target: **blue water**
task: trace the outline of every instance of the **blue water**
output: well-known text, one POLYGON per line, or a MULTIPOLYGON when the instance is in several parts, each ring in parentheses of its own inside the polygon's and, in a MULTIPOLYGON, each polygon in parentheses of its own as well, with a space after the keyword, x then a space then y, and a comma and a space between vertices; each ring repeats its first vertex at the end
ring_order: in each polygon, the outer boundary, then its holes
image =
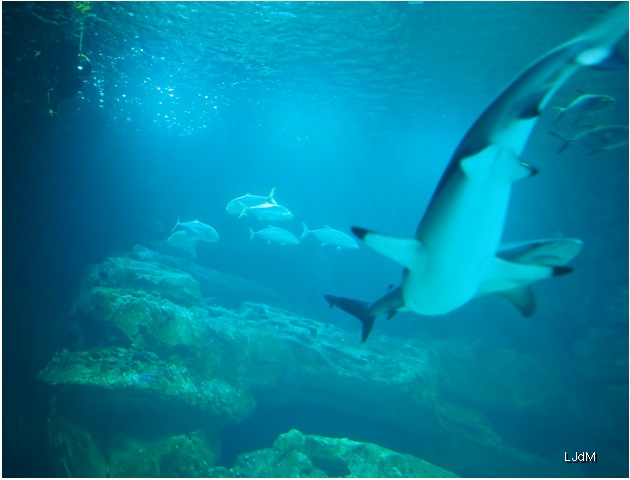
MULTIPOLYGON (((248 227, 261 228, 263 224, 225 214, 230 199, 248 193, 265 196, 275 185, 277 202, 290 208, 296 219, 282 226, 299 236, 304 221, 313 229, 328 225, 348 233, 353 224, 399 236, 411 236, 457 143, 490 100, 522 69, 548 50, 580 33, 613 4, 606 2, 355 2, 85 3, 83 10, 71 3, 3 3, 3 335, 3 412, 16 420, 3 428, 5 475, 51 475, 46 459, 46 417, 50 393, 33 379, 66 339, 66 317, 85 267, 136 244, 160 245, 177 220, 200 219, 220 232, 220 243, 198 247, 198 264, 258 281, 283 293, 296 312, 359 334, 359 322, 341 311, 329 309, 322 295, 333 294, 373 301, 400 280, 401 267, 365 248, 339 251, 308 239, 298 246, 267 245, 259 239, 249 242, 248 227), (60 94, 80 50, 93 68, 69 94, 60 94)), ((559 142, 548 133, 555 114, 547 111, 531 137, 523 159, 540 169, 539 176, 515 186, 504 237, 508 241, 561 236, 581 238, 586 247, 572 263, 573 274, 536 285, 538 313, 526 321, 500 299, 484 297, 443 318, 400 314, 392 322, 378 321, 372 334, 400 337, 427 335, 466 342, 486 342, 546 357, 566 368, 567 384, 572 381, 576 343, 597 334, 601 374, 581 381, 580 394, 603 411, 608 400, 599 389, 608 383, 624 384, 627 401, 628 312, 628 148, 588 156, 577 145, 558 155, 559 142), (612 364, 621 365, 621 375, 606 370, 612 364)), ((628 124, 628 68, 580 72, 559 91, 551 104, 565 106, 582 91, 616 97, 616 109, 592 118, 598 124, 628 124)), ((567 441, 566 448, 627 453, 628 419, 626 415, 594 431, 576 429, 579 419, 569 418, 552 426, 560 449, 563 437, 580 439, 583 448, 567 441)), ((496 428, 517 447, 535 452, 545 425, 504 424, 496 428)), ((627 476, 627 457, 589 470, 576 475, 627 476)))

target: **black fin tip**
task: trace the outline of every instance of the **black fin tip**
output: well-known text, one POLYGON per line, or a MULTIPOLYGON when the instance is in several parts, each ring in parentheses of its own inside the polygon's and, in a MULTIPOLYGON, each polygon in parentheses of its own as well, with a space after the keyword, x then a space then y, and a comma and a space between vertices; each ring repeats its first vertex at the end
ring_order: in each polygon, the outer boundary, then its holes
POLYGON ((368 230, 363 228, 357 227, 351 227, 352 232, 360 239, 363 240, 364 238, 369 232, 368 230))

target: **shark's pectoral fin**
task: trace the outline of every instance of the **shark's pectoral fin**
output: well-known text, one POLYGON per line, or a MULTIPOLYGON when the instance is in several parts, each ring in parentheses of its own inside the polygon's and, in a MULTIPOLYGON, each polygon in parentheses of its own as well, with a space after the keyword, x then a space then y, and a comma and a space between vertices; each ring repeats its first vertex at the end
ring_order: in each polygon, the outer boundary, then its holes
MULTIPOLYGON (((530 285, 526 285, 508 290, 502 291, 495 293, 499 296, 503 298, 519 310, 523 316, 530 317, 535 313, 536 307, 536 302, 534 292, 530 285)), ((557 266, 551 268, 551 276, 556 276, 566 274, 572 271, 571 267, 557 266)))
POLYGON ((330 307, 337 307, 361 321, 362 325, 362 342, 366 341, 370 333, 374 323, 376 315, 370 311, 370 303, 358 300, 330 295, 325 295, 325 298, 328 302, 330 307))
POLYGON ((524 317, 531 317, 535 312, 536 308, 536 304, 534 292, 530 286, 524 286, 505 291, 499 292, 496 294, 498 295, 506 300, 518 309, 524 317))
POLYGON ((362 240, 371 248, 407 268, 415 268, 426 259, 427 255, 426 249, 422 243, 414 238, 402 238, 392 237, 382 234, 357 227, 352 227, 353 233, 362 240))
POLYGON ((494 293, 505 292, 519 287, 526 286, 539 280, 571 271, 568 267, 518 263, 505 260, 498 257, 493 257, 485 269, 484 274, 479 286, 476 297, 494 293))
POLYGON ((501 246, 496 257, 492 259, 487 269, 476 296, 477 297, 493 293, 505 299, 513 305, 526 317, 533 315, 535 308, 535 296, 529 284, 541 279, 571 273, 572 268, 564 266, 581 250, 582 242, 576 239, 544 239, 535 241, 506 244, 501 246))
POLYGON ((503 298, 519 310, 523 316, 529 317, 534 314, 536 307, 535 295, 529 284, 536 281, 553 275, 554 267, 547 266, 515 263, 495 257, 492 261, 480 286, 476 296, 478 297, 490 294, 495 294, 503 298))
POLYGON ((530 284, 542 279, 570 273, 572 268, 560 265, 549 265, 538 263, 518 263, 494 257, 485 270, 485 273, 475 296, 479 297, 491 294, 499 295, 511 303, 526 317, 533 315, 535 308, 535 299, 530 284))

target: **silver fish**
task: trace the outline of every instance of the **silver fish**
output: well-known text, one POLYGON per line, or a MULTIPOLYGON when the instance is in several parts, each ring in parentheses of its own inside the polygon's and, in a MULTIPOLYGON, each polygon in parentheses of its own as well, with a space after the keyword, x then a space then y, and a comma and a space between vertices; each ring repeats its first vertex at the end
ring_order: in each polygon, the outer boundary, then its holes
POLYGON ((226 208, 227 214, 241 215, 244 208, 258 205, 268 203, 275 205, 278 203, 274 200, 275 187, 273 187, 269 195, 265 197, 248 194, 234 199, 229 202, 226 208))
POLYGON ((253 215, 258 219, 264 221, 288 221, 292 219, 293 215, 288 208, 280 205, 268 203, 264 203, 262 204, 243 208, 239 217, 239 218, 246 215, 253 215))
POLYGON ((589 127, 571 138, 566 138, 555 132, 549 132, 554 136, 564 142, 556 152, 561 153, 574 143, 588 150, 590 155, 600 152, 612 150, 629 144, 629 127, 626 125, 611 125, 609 126, 595 126, 589 127))
POLYGON ((311 234, 320 241, 322 246, 329 245, 335 246, 339 249, 345 248, 350 249, 354 249, 358 248, 358 245, 354 239, 345 233, 325 225, 325 228, 314 230, 309 230, 306 224, 303 221, 303 232, 299 239, 304 239, 307 235, 311 234))
POLYGON ((278 243, 281 245, 286 245, 288 244, 293 245, 301 243, 292 233, 284 229, 272 226, 268 226, 268 227, 264 229, 256 232, 250 227, 250 242, 255 236, 259 236, 267 241, 269 245, 272 242, 278 243))
POLYGON ((179 216, 176 224, 171 231, 172 233, 179 228, 187 232, 199 240, 210 242, 216 242, 219 240, 219 236, 216 230, 212 227, 197 220, 186 222, 180 222, 179 216))
POLYGON ((555 107, 559 112, 553 123, 556 123, 568 115, 575 117, 574 124, 578 122, 583 118, 610 110, 614 108, 616 100, 612 97, 605 95, 587 94, 583 93, 564 108, 560 107, 555 107))

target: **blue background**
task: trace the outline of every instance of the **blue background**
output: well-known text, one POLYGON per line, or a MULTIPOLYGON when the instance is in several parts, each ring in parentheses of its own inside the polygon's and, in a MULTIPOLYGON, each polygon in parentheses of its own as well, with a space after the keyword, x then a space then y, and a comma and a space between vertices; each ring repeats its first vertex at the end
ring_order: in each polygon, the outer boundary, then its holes
MULTIPOLYGON (((94 3, 83 13, 71 3, 3 3, 3 399, 4 425, 4 464, 6 475, 47 475, 45 423, 49 394, 33 377, 67 338, 66 318, 84 267, 137 243, 160 246, 177 219, 202 221, 218 229, 220 243, 199 246, 198 264, 256 280, 283 292, 297 313, 359 333, 359 322, 339 310, 329 310, 322 296, 328 293, 367 300, 376 299, 400 279, 401 267, 366 248, 344 251, 320 247, 312 237, 295 247, 249 242, 248 228, 261 229, 265 224, 225 214, 229 200, 246 193, 265 195, 276 186, 276 200, 296 214, 294 221, 281 225, 299 236, 303 220, 312 230, 326 224, 348 233, 353 224, 399 236, 411 236, 456 145, 483 108, 518 72, 543 53, 584 30, 613 5, 605 2, 493 2, 175 3, 94 3), (61 69, 78 51, 80 45, 94 67, 73 95, 59 99, 50 116, 47 91, 59 87, 61 69)), ((607 328, 606 351, 628 363, 628 148, 588 156, 578 145, 556 155, 559 143, 548 130, 570 135, 580 130, 567 121, 551 126, 556 112, 545 112, 524 153, 524 160, 540 169, 540 175, 515 185, 505 233, 505 241, 564 236, 583 239, 586 247, 572 263, 575 273, 537 285, 538 315, 526 320, 497 298, 483 298, 447 316, 426 317, 400 313, 392 322, 378 321, 373 335, 407 336, 425 334, 464 341, 492 341, 520 351, 544 354, 567 367, 567 381, 571 381, 574 342, 595 326, 607 328)), ((551 102, 564 107, 582 91, 616 97, 618 108, 588 120, 601 124, 627 124, 628 70, 583 71, 570 80, 551 102)), ((610 438, 627 451, 627 416, 610 438)), ((522 443, 532 432, 522 431, 522 443)))

